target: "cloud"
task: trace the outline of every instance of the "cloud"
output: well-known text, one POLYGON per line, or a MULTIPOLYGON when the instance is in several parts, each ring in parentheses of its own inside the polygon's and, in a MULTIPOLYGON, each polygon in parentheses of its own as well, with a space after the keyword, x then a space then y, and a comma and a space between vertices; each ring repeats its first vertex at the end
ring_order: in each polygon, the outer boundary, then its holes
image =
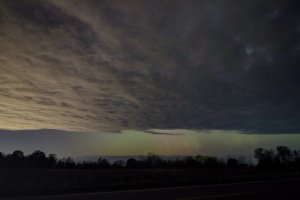
POLYGON ((0 129, 57 129, 71 131, 85 131, 162 128, 207 129, 220 129, 271 132, 300 132, 299 102, 300 98, 299 63, 300 34, 298 9, 300 4, 296 1, 251 1, 247 2, 227 1, 146 1, 103 1, 55 0, 51 1, 21 0, 8 1, 0 0, 0 52, 0 129))
POLYGON ((179 132, 182 130, 161 130, 152 129, 148 130, 135 130, 137 131, 144 132, 142 133, 147 133, 155 135, 166 135, 173 136, 184 135, 186 131, 183 131, 183 133, 179 132))

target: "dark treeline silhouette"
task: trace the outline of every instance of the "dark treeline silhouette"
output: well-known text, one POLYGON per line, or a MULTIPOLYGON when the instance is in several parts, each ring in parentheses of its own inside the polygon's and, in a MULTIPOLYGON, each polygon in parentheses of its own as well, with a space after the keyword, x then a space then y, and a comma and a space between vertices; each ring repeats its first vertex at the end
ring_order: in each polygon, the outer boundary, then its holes
POLYGON ((254 151, 254 156, 258 163, 255 166, 251 161, 246 161, 245 158, 241 157, 237 159, 230 157, 227 159, 220 159, 216 157, 204 156, 203 155, 189 156, 179 159, 168 159, 170 160, 163 159, 157 155, 153 154, 149 154, 143 159, 130 158, 126 161, 120 160, 111 163, 107 159, 100 157, 97 162, 75 162, 71 157, 58 159, 55 154, 49 154, 48 156, 42 151, 38 150, 28 155, 24 155, 23 151, 17 150, 10 154, 5 154, 0 152, 0 168, 47 168, 70 169, 119 169, 123 168, 132 169, 154 169, 158 168, 165 169, 227 169, 225 168, 234 169, 250 168, 287 169, 295 169, 300 170, 300 150, 296 151, 292 151, 288 147, 282 146, 278 146, 275 151, 272 149, 267 149, 259 148, 254 151))
POLYGON ((300 169, 300 150, 296 151, 296 150, 293 151, 287 147, 283 146, 278 146, 275 151, 272 149, 267 149, 259 148, 254 151, 254 157, 256 158, 258 162, 257 167, 260 168, 286 168, 290 169, 293 168, 300 169))

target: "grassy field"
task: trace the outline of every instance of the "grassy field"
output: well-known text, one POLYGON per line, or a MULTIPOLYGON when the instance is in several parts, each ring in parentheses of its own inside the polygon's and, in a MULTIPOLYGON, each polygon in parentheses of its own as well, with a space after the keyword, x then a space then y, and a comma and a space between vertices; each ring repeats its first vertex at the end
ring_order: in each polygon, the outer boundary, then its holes
POLYGON ((268 179, 300 177, 299 173, 293 173, 270 171, 259 171, 256 169, 215 169, 198 169, 194 170, 188 169, 143 169, 139 170, 133 169, 100 169, 90 170, 51 169, 0 169, 0 197, 11 196, 36 195, 47 194, 72 193, 103 191, 160 187, 182 186, 191 185, 211 184, 233 182, 239 182, 255 180, 263 180, 268 179))

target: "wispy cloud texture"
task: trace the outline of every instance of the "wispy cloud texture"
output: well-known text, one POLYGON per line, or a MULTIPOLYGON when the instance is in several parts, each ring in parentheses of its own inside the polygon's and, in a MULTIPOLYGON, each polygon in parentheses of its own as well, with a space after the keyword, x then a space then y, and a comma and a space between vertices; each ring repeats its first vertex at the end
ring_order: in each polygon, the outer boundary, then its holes
POLYGON ((285 132, 300 132, 300 97, 299 60, 300 48, 299 1, 259 1, 210 1, 176 0, 168 1, 149 0, 107 1, 85 0, 49 0, 45 1, 27 0, 0 1, 0 129, 56 129, 74 131, 85 131, 162 128, 215 129, 234 129, 250 131, 285 132))

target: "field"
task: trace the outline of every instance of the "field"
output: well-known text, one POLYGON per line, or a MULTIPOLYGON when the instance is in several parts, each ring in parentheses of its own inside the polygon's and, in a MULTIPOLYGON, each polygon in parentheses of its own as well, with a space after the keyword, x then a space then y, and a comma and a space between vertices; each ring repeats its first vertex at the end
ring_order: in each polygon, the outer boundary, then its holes
POLYGON ((71 169, 0 169, 0 191, 1 197, 14 196, 37 195, 90 192, 135 189, 162 187, 197 185, 236 182, 240 182, 258 180, 266 180, 282 178, 291 178, 300 177, 299 173, 278 172, 270 170, 244 169, 218 169, 214 170, 210 169, 144 169, 137 170, 133 169, 85 169, 87 170, 71 169))

